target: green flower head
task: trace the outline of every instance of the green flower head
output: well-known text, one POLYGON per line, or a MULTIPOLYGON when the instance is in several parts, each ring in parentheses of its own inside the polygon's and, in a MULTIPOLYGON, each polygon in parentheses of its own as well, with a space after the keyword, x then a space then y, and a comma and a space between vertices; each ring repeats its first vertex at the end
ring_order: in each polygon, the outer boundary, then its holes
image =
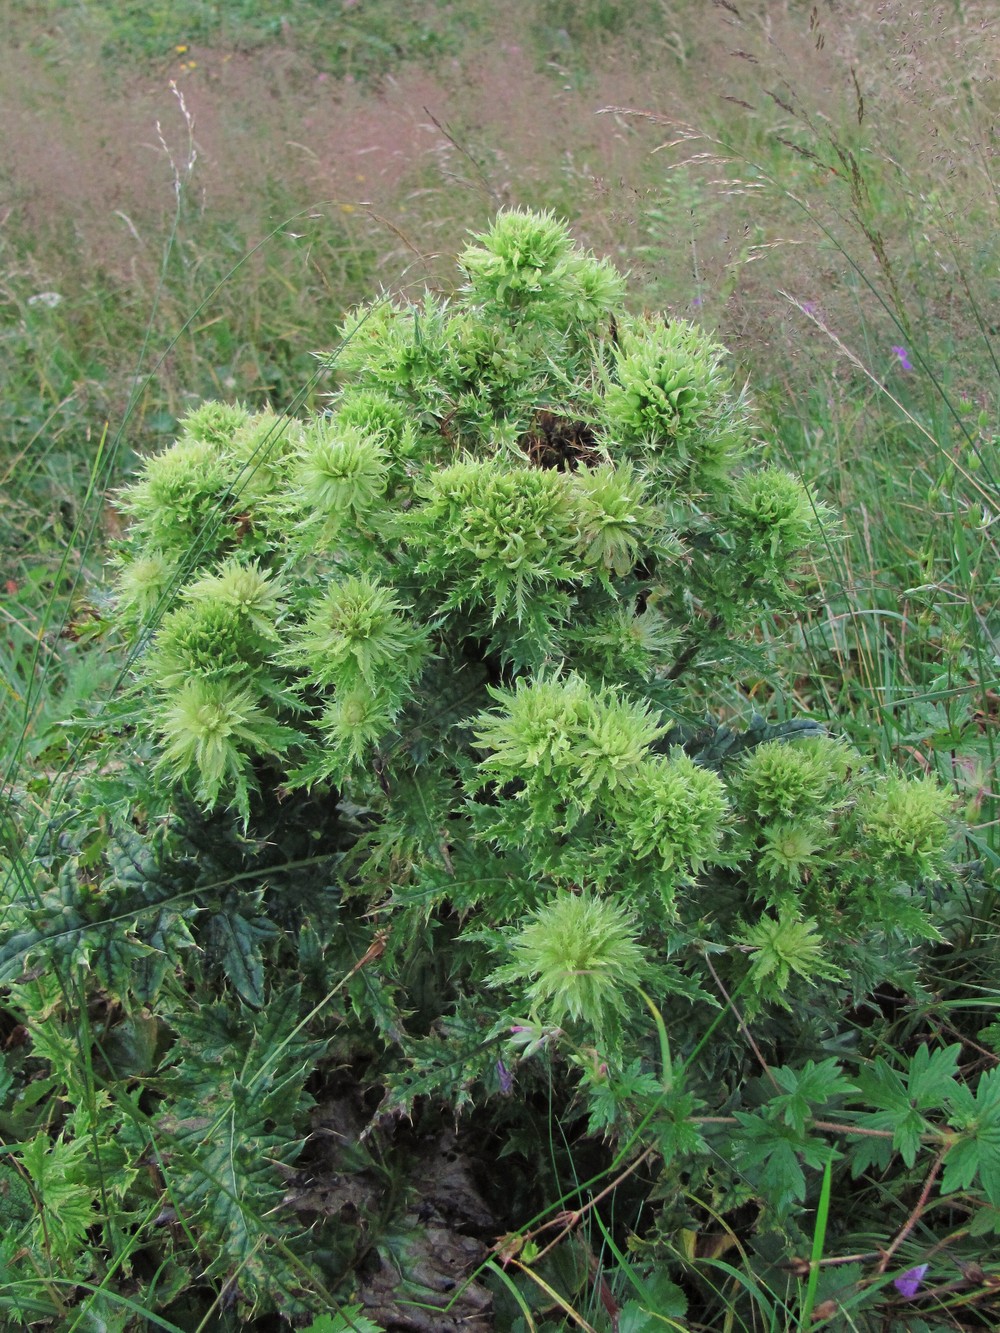
POLYGON ((302 446, 304 433, 300 423, 266 410, 251 417, 236 431, 226 446, 226 455, 231 463, 242 507, 277 517, 286 498, 292 462, 302 446))
POLYGON ((233 506, 232 469, 215 443, 189 438, 147 459, 140 479, 123 493, 121 506, 133 519, 133 540, 154 547, 168 555, 176 553, 190 559, 192 550, 211 556, 229 540, 231 529, 225 521, 233 506))
POLYGON ((319 423, 309 434, 301 455, 297 472, 297 497, 309 528, 318 527, 324 540, 333 540, 346 522, 363 523, 384 495, 388 482, 389 456, 377 437, 364 435, 355 427, 343 425, 334 418, 319 423))
POLYGON ((321 686, 335 685, 340 690, 351 690, 363 685, 370 690, 391 681, 402 681, 417 673, 422 656, 426 635, 407 617, 406 610, 394 592, 373 576, 349 577, 330 586, 288 648, 284 658, 288 664, 305 671, 310 681, 321 686))
POLYGON ((170 603, 172 593, 181 579, 176 564, 159 551, 150 548, 145 553, 127 561, 119 571, 115 591, 118 611, 130 628, 143 629, 151 626, 170 603))
POLYGON ((655 856, 665 872, 689 873, 701 869, 718 850, 728 810, 728 803, 723 785, 715 773, 699 765, 682 751, 675 751, 667 757, 654 756, 648 759, 636 773, 630 792, 625 793, 617 817, 627 831, 635 853, 655 856))
POLYGON ((262 659, 258 636, 245 634, 238 610, 214 599, 180 605, 164 617, 145 667, 147 677, 161 688, 173 688, 196 674, 206 678, 243 676, 249 668, 258 666, 262 659))
POLYGON ((779 820, 783 821, 829 815, 837 799, 838 788, 844 783, 851 760, 850 750, 832 737, 819 736, 789 742, 774 740, 757 745, 745 759, 734 777, 733 786, 741 807, 748 815, 763 821, 779 820))
POLYGON ((568 228, 550 212, 539 213, 515 208, 500 211, 489 231, 474 236, 477 244, 468 246, 459 259, 459 263, 469 276, 473 291, 477 296, 501 299, 509 293, 527 294, 541 291, 561 260, 571 252, 573 244, 568 228))
POLYGON ((592 1028, 598 1039, 617 1028, 619 1016, 626 1011, 630 993, 642 982, 646 959, 627 911, 613 900, 586 893, 563 892, 531 915, 510 942, 513 961, 494 972, 488 982, 525 987, 524 993, 532 1009, 543 1008, 547 1020, 559 1025, 571 1020, 592 1028))
POLYGON ((830 835, 821 820, 804 817, 793 821, 777 821, 767 826, 761 844, 758 860, 759 873, 773 883, 799 889, 805 876, 828 862, 823 854, 830 844, 830 835))
POLYGON ((494 625, 502 616, 513 615, 520 622, 527 616, 532 601, 556 583, 581 577, 584 571, 574 557, 579 539, 571 497, 561 474, 524 467, 508 468, 496 460, 467 459, 435 473, 426 484, 426 502, 413 516, 408 531, 411 545, 421 556, 417 572, 451 589, 445 606, 478 605, 487 607, 494 625))
POLYGON ((183 590, 181 603, 163 618, 145 668, 147 677, 160 688, 173 688, 194 674, 207 678, 248 676, 265 662, 278 638, 276 623, 280 610, 278 592, 270 577, 255 564, 243 566, 235 558, 224 562, 217 573, 202 576, 183 590))
POLYGON ((911 869, 922 874, 933 874, 939 867, 949 839, 949 819, 953 804, 950 794, 932 777, 909 779, 891 774, 859 805, 859 815, 864 831, 893 868, 903 873, 911 869))
POLYGON ((250 421, 251 415, 248 409, 239 404, 229 404, 218 401, 209 401, 202 404, 181 420, 181 438, 222 446, 228 443, 238 431, 250 421))
POLYGON ((536 783, 551 788, 553 781, 587 809, 597 799, 619 790, 630 793, 634 776, 646 762, 650 745, 667 730, 660 718, 647 704, 632 702, 609 690, 597 691, 575 673, 562 678, 518 680, 514 691, 490 689, 502 706, 499 712, 480 715, 477 744, 492 751, 480 764, 480 770, 501 782, 521 781, 530 791, 536 783))
POLYGON ((469 278, 468 291, 472 301, 519 319, 531 314, 555 324, 577 323, 586 326, 617 306, 624 296, 624 280, 607 261, 601 261, 575 247, 567 226, 551 213, 512 209, 499 212, 490 230, 475 237, 478 244, 468 246, 458 261, 469 278))
POLYGON ((280 587, 271 575, 255 562, 243 563, 234 557, 221 564, 215 573, 203 576, 186 587, 183 594, 185 601, 196 604, 215 604, 229 608, 238 616, 241 627, 251 631, 263 640, 274 641, 277 637, 275 624, 281 612, 280 587))
POLYGON ((258 755, 279 755, 297 738, 293 731, 278 724, 259 703, 253 692, 234 681, 211 681, 196 678, 187 681, 179 690, 166 696, 157 715, 157 727, 163 744, 158 767, 175 781, 190 783, 197 798, 207 806, 214 806, 226 795, 247 820, 249 816, 249 793, 253 787, 252 758, 258 755))
POLYGON ((732 376, 725 366, 726 350, 695 325, 682 321, 646 321, 624 322, 620 329, 612 381, 604 399, 610 434, 664 477, 688 481, 708 490, 728 483, 732 464, 749 446, 748 412, 742 395, 735 394, 732 376))
POLYGON ((410 414, 402 402, 392 398, 382 391, 352 387, 344 391, 336 402, 334 419, 337 432, 353 433, 378 442, 393 458, 408 457, 414 453, 416 446, 416 435, 410 414))
POLYGON ((580 546, 583 562, 623 578, 635 565, 642 540, 651 524, 651 515, 644 503, 644 486, 630 463, 616 467, 609 464, 575 472, 572 477, 574 497, 577 501, 581 534, 580 546))
POLYGON ((827 514, 824 507, 813 502, 799 479, 781 468, 767 467, 749 473, 738 479, 732 494, 729 527, 740 543, 740 556, 748 572, 760 579, 785 581, 794 571, 796 566, 822 535, 827 514))
POLYGON ((385 393, 390 399, 401 398, 411 403, 418 402, 424 411, 445 397, 439 381, 450 361, 451 352, 448 334, 448 304, 428 292, 420 305, 401 306, 385 301, 362 307, 351 314, 341 329, 342 342, 336 357, 337 372, 352 385, 385 393))
POLYGON ((325 709, 320 723, 325 751, 324 772, 336 781, 345 782, 353 769, 367 760, 373 747, 379 744, 391 730, 400 705, 398 694, 394 697, 392 691, 360 683, 352 688, 338 692, 335 698, 325 709))

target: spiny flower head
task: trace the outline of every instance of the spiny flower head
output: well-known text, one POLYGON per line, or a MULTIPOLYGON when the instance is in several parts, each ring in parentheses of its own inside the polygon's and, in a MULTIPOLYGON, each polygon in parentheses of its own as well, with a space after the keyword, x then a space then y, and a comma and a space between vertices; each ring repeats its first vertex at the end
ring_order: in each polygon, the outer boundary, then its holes
POLYGON ((231 467, 216 444, 203 440, 188 438, 147 459, 140 479, 123 493, 121 505, 134 519, 133 543, 151 546, 169 555, 176 554, 190 559, 192 551, 212 555, 230 539, 230 531, 226 518, 233 506, 231 467))
POLYGON ((154 548, 150 548, 144 553, 124 562, 119 572, 115 588, 115 598, 118 614, 129 627, 140 630, 152 626, 169 604, 173 593, 181 580, 176 563, 154 548))
POLYGON ((527 418, 545 392, 551 373, 545 352, 551 353, 540 333, 516 332, 503 324, 484 321, 477 312, 465 311, 454 315, 449 324, 452 353, 453 391, 460 438, 471 439, 477 426, 479 431, 497 418, 516 419, 527 418))
POLYGON ((634 567, 641 544, 652 521, 652 516, 644 502, 644 486, 630 463, 615 467, 611 463, 573 473, 573 487, 581 526, 580 549, 583 562, 623 578, 634 567))
POLYGON ((342 340, 336 359, 337 372, 350 384, 384 392, 391 398, 400 398, 423 411, 432 411, 437 407, 446 412, 446 395, 440 381, 451 360, 448 303, 427 292, 421 303, 403 306, 384 301, 361 307, 348 317, 341 330, 342 340))
POLYGON ((561 633, 561 641, 565 647, 568 660, 574 662, 582 658, 592 665, 599 678, 649 680, 676 652, 679 632, 652 606, 637 614, 633 606, 617 604, 596 613, 580 626, 574 625, 561 633))
POLYGON ((613 900, 583 892, 564 891, 529 916, 511 942, 512 961, 496 970, 487 982, 524 986, 524 994, 532 1010, 543 1009, 547 1021, 558 1024, 573 1020, 592 1028, 598 1039, 616 1033, 619 1016, 626 1011, 631 992, 640 984, 647 966, 628 911, 613 900))
POLYGON ((182 591, 180 603, 163 618, 144 666, 146 677, 160 689, 176 687, 193 674, 207 678, 247 676, 267 661, 278 638, 276 623, 282 611, 278 589, 268 574, 252 562, 244 566, 234 557, 224 562, 216 572, 199 577, 182 591))
POLYGON ((576 248, 567 227, 551 213, 512 209, 499 212, 490 230, 475 237, 476 244, 468 246, 458 261, 469 278, 468 291, 472 301, 516 317, 530 315, 556 323, 570 321, 586 327, 620 304, 624 294, 624 280, 613 266, 576 248))
POLYGON ((320 723, 325 753, 323 764, 325 775, 344 782, 354 767, 367 761, 374 746, 378 745, 391 730, 400 705, 399 695, 390 689, 370 686, 361 682, 351 688, 340 690, 325 709, 320 723))
POLYGON ((765 1000, 775 1001, 788 1011, 792 1007, 784 995, 796 975, 815 985, 821 980, 839 980, 845 973, 827 958, 824 938, 815 919, 803 916, 790 904, 779 909, 776 917, 765 913, 755 925, 745 927, 738 935, 750 954, 749 978, 753 993, 749 998, 752 1010, 765 1000))
POLYGON ((605 408, 611 437, 648 459, 651 465, 662 455, 662 473, 708 488, 724 482, 735 459, 748 448, 749 435, 747 415, 742 399, 734 394, 732 377, 725 367, 725 349, 701 329, 685 321, 646 321, 623 322, 616 347, 613 376, 605 395, 605 408))
POLYGON ((768 825, 764 832, 757 863, 759 872, 770 881, 797 888, 802 885, 804 876, 814 873, 819 866, 827 863, 823 854, 830 844, 831 834, 820 819, 804 816, 794 820, 779 820, 768 825))
POLYGON ((155 719, 163 746, 157 767, 178 782, 191 782, 197 799, 212 806, 225 791, 246 820, 249 816, 249 793, 253 785, 251 760, 254 755, 278 755, 298 738, 294 731, 277 723, 260 704, 251 690, 234 681, 193 678, 165 697, 155 719))
POLYGON ((519 622, 526 617, 532 598, 553 584, 580 577, 583 572, 573 558, 579 538, 571 498, 561 474, 524 467, 507 467, 498 459, 464 460, 433 474, 424 485, 425 504, 412 515, 407 531, 410 545, 421 557, 415 571, 434 582, 452 586, 444 606, 483 605, 490 610, 493 623, 511 612, 519 622))
POLYGON ((216 572, 204 575, 187 586, 183 591, 184 600, 195 605, 212 603, 230 608, 237 614, 242 625, 248 627, 263 639, 275 640, 277 636, 275 625, 282 609, 280 585, 269 572, 261 568, 257 560, 244 563, 232 556, 222 563, 216 572))
POLYGON ((240 404, 230 404, 213 400, 201 404, 180 421, 181 439, 204 442, 219 446, 225 446, 240 429, 252 419, 249 410, 240 404))
POLYGON ((146 677, 162 689, 178 686, 194 674, 208 678, 223 677, 240 677, 263 662, 261 636, 249 629, 234 606, 212 598, 181 604, 165 616, 157 633, 153 649, 144 664, 146 677))
POLYGON ((623 793, 615 814, 629 836, 636 854, 656 856, 664 872, 692 873, 700 870, 718 851, 728 811, 728 803, 724 786, 715 773, 699 765, 682 751, 676 750, 668 756, 652 756, 636 771, 628 791, 623 793))
POLYGON ((519 780, 530 790, 536 785, 562 787, 586 808, 623 785, 630 791, 632 777, 645 760, 651 744, 667 729, 647 704, 630 701, 611 690, 596 690, 573 672, 566 677, 519 679, 513 691, 490 687, 490 694, 502 705, 498 711, 480 715, 476 735, 477 745, 490 751, 479 765, 481 772, 502 783, 519 780))
POLYGON ((625 295, 625 282, 621 273, 608 261, 575 252, 571 259, 564 264, 564 292, 560 301, 583 327, 591 325, 620 307, 625 295))
POLYGON ((306 527, 311 532, 317 529, 324 540, 334 540, 346 522, 363 524, 382 499, 388 484, 389 456, 377 437, 362 434, 358 428, 329 419, 318 423, 309 433, 297 467, 297 497, 305 516, 306 527))
POLYGON ((244 508, 259 508, 266 514, 270 513, 283 498, 288 486, 292 462, 303 443, 304 432, 301 423, 265 410, 250 417, 233 435, 226 445, 226 457, 231 460, 237 490, 244 508))
POLYGON ((573 242, 567 227, 550 212, 535 212, 514 208, 499 212, 488 232, 475 235, 476 244, 468 246, 459 258, 459 265, 470 277, 471 289, 477 298, 501 298, 508 292, 524 293, 540 291, 560 261, 570 253, 573 242))
POLYGON ((912 866, 925 875, 938 869, 949 838, 949 821, 953 803, 950 794, 932 777, 908 779, 898 775, 889 775, 860 803, 858 813, 863 829, 891 866, 902 871, 912 866))
POLYGON ((375 440, 394 458, 406 458, 415 454, 417 437, 410 413, 402 402, 379 390, 350 387, 343 391, 336 401, 333 420, 337 431, 355 432, 362 437, 375 440))
POLYGON ((399 597, 377 577, 354 576, 332 583, 293 638, 283 660, 303 671, 314 684, 351 690, 363 685, 370 690, 387 681, 404 679, 416 674, 424 651, 425 635, 410 619, 399 597))
POLYGON ((749 573, 758 579, 784 582, 804 553, 812 547, 822 533, 827 512, 823 506, 813 502, 799 479, 783 469, 769 466, 746 474, 737 480, 731 496, 729 526, 741 542, 741 557, 749 573))
POLYGON ((761 743, 750 752, 733 778, 733 788, 742 809, 760 820, 792 820, 816 814, 829 814, 844 794, 844 783, 852 760, 848 748, 833 738, 818 736, 788 742, 777 740, 761 743))

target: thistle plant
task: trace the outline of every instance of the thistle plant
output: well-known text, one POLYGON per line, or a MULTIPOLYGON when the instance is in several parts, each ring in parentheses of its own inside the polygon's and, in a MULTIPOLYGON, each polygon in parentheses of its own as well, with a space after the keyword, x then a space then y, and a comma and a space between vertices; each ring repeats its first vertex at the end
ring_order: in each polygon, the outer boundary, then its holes
MULTIPOLYGON (((750 398, 736 386, 724 349, 693 324, 623 311, 624 281, 608 264, 581 250, 554 216, 509 209, 459 257, 465 281, 453 301, 380 302, 349 315, 330 363, 340 380, 326 413, 302 425, 215 404, 191 414, 177 444, 149 460, 121 502, 132 523, 119 558, 122 623, 134 644, 158 776, 211 810, 233 807, 251 833, 280 794, 303 788, 367 812, 362 865, 393 865, 392 878, 355 886, 378 913, 475 908, 496 952, 521 957, 550 902, 635 913, 635 944, 654 959, 679 932, 711 941, 732 981, 829 982, 830 970, 745 963, 747 939, 776 950, 781 931, 816 930, 831 949, 862 933, 861 955, 894 957, 935 932, 925 887, 944 871, 949 832, 949 798, 932 783, 878 777, 836 739, 768 740, 719 765, 685 722, 752 642, 758 617, 795 608, 799 579, 831 519, 789 472, 756 463, 750 398), (483 896, 440 875, 441 860, 505 866, 511 885, 532 881, 533 891, 483 896), (386 852, 423 799, 422 835, 401 861, 386 852)), ((606 987, 634 976, 610 971, 596 996, 562 1001, 573 1018, 603 1026, 608 1013, 643 1010, 606 987)), ((530 985, 538 998, 561 993, 541 964, 530 985)), ((871 982, 866 962, 855 989, 871 982)))
MULTIPOLYGON (((115 996, 125 1008, 164 1005, 180 1041, 158 1084, 166 1101, 159 1120, 183 1143, 185 1181, 175 1194, 200 1218, 214 1273, 247 1271, 254 1298, 290 1302, 302 1272, 281 1267, 291 1285, 276 1296, 256 1255, 272 1224, 208 1199, 183 1070, 209 1071, 184 1045, 207 1033, 235 1070, 252 1048, 264 1087, 273 1055, 303 1046, 300 1032, 342 987, 348 1001, 324 1035, 381 1095, 380 1123, 437 1096, 459 1109, 553 1075, 604 1135, 646 1125, 664 1165, 708 1152, 691 1119, 699 1105, 741 1098, 747 1059, 733 999, 785 1046, 822 1055, 846 1006, 864 1004, 878 984, 917 989, 922 948, 940 939, 954 873, 950 797, 932 781, 881 773, 816 723, 726 725, 703 720, 752 657, 761 619, 793 613, 832 518, 793 474, 758 462, 750 398, 735 382, 725 350, 695 325, 625 312, 625 280, 551 216, 510 209, 463 251, 456 297, 377 303, 350 314, 326 360, 337 380, 326 411, 304 423, 212 403, 191 414, 174 445, 147 460, 119 500, 129 525, 116 556, 115 604, 132 674, 120 731, 107 742, 143 789, 87 855, 107 863, 96 896, 62 849, 58 912, 75 922, 74 965, 98 973, 94 918, 151 920, 140 986, 119 967, 115 996), (197 946, 230 987, 240 1019, 191 1019, 176 1001, 197 946), (705 1033, 731 1024, 708 1058, 705 1033), (278 995, 282 1026, 260 1018, 278 995), (671 1044, 685 1064, 668 1070, 671 1044)), ((282 1193, 266 1162, 247 1170, 208 1145, 203 1166, 272 1210, 282 1193)), ((273 1121, 289 1136, 308 1099, 300 1051, 273 1121)), ((273 1143, 240 1082, 248 1142, 273 1143)), ((782 1217, 803 1190, 780 1190, 782 1217)), ((231 1112, 214 1097, 212 1114, 221 1125, 231 1112)), ((45 930, 48 907, 23 928, 45 930)))

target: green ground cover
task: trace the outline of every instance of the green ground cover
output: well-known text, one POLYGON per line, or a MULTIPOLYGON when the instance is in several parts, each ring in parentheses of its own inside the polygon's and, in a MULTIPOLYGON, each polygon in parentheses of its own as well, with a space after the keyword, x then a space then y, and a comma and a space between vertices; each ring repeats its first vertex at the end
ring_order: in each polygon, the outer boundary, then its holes
MULTIPOLYGON (((900 5, 526 3, 518 26, 486 4, 342 3, 127 5, 39 0, 13 15, 0 81, 12 128, 0 246, 0 722, 3 738, 0 1191, 6 1221, 0 1299, 12 1328, 200 1328, 483 1328, 988 1328, 996 1326, 998 1176, 995 730, 998 716, 996 330, 995 39, 988 6, 959 3, 917 18, 900 5), (473 1003, 487 945, 460 941, 475 910, 494 945, 519 917, 440 895, 418 910, 413 865, 427 828, 458 819, 444 768, 375 771, 346 819, 311 790, 286 792, 247 826, 223 813, 231 791, 212 766, 152 779, 166 697, 129 687, 149 636, 123 624, 106 561, 126 530, 115 496, 210 398, 292 419, 327 410, 342 380, 333 352, 346 313, 382 289, 404 300, 454 291, 454 258, 502 207, 551 208, 582 243, 630 274, 619 322, 650 312, 699 321, 726 346, 736 389, 749 382, 760 462, 794 469, 831 513, 786 606, 774 588, 729 644, 699 650, 683 699, 659 695, 704 769, 729 773, 804 721, 855 746, 859 774, 840 806, 866 808, 865 784, 893 771, 950 795, 951 858, 905 872, 931 896, 929 939, 891 937, 880 898, 836 936, 842 906, 817 907, 794 927, 774 875, 756 871, 756 914, 723 938, 691 919, 659 944, 678 966, 659 974, 650 1009, 637 998, 626 926, 609 920, 625 1014, 619 1064, 603 1047, 610 1008, 563 1007, 524 962, 533 1015, 473 1003), (719 1006, 705 1046, 676 1012, 695 979, 719 1006), (329 920, 312 906, 337 881, 355 891, 329 920), (372 832, 400 783, 395 845, 372 832), (489 1024, 525 1017, 519 1046, 503 1046, 489 1024), (774 958, 741 980, 736 958, 774 958), (410 1119, 376 1115, 382 1094, 410 1119), (410 949, 392 937, 405 909, 410 949), (712 1077, 730 1099, 705 1100, 712 1077)), ((689 663, 676 621, 660 642, 665 666, 689 663)), ((558 651, 586 675, 597 638, 558 651)), ((781 847, 794 879, 818 847, 781 847)), ((748 828, 750 798, 733 777, 733 803, 748 828)), ((541 851, 524 873, 536 885, 552 870, 541 851)), ((315 772, 327 793, 350 773, 315 772)), ((157 613, 178 616, 167 581, 157 613)))

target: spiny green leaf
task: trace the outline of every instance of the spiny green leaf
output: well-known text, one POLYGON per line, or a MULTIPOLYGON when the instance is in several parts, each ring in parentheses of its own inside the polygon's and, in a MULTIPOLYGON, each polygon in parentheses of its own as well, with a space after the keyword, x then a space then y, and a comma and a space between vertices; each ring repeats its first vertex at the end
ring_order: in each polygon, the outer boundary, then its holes
POLYGON ((177 1206, 199 1217, 204 1246, 211 1254, 208 1271, 222 1275, 239 1274, 239 1282, 253 1293, 294 1291, 303 1277, 271 1242, 295 1240, 287 1219, 274 1212, 284 1193, 284 1182, 275 1165, 292 1163, 301 1148, 299 1120, 312 1102, 303 1087, 325 1043, 309 1039, 299 1027, 300 1001, 298 986, 273 996, 262 1014, 251 1018, 246 1010, 239 1022, 221 1005, 174 1019, 181 1034, 170 1073, 163 1079, 173 1098, 157 1122, 162 1151, 171 1162, 171 1190, 177 1206))
POLYGON ((264 971, 262 944, 276 935, 275 927, 261 912, 259 894, 255 900, 249 895, 234 895, 227 897, 216 911, 209 915, 205 930, 205 943, 214 955, 213 960, 244 1002, 259 1009, 264 1001, 264 971))
POLYGON ((37 1252, 51 1251, 63 1261, 80 1258, 84 1236, 97 1220, 97 1191, 88 1183, 90 1145, 86 1139, 68 1140, 61 1136, 53 1141, 46 1133, 40 1133, 20 1149, 21 1163, 31 1179, 33 1197, 37 1202, 34 1241, 37 1252))

